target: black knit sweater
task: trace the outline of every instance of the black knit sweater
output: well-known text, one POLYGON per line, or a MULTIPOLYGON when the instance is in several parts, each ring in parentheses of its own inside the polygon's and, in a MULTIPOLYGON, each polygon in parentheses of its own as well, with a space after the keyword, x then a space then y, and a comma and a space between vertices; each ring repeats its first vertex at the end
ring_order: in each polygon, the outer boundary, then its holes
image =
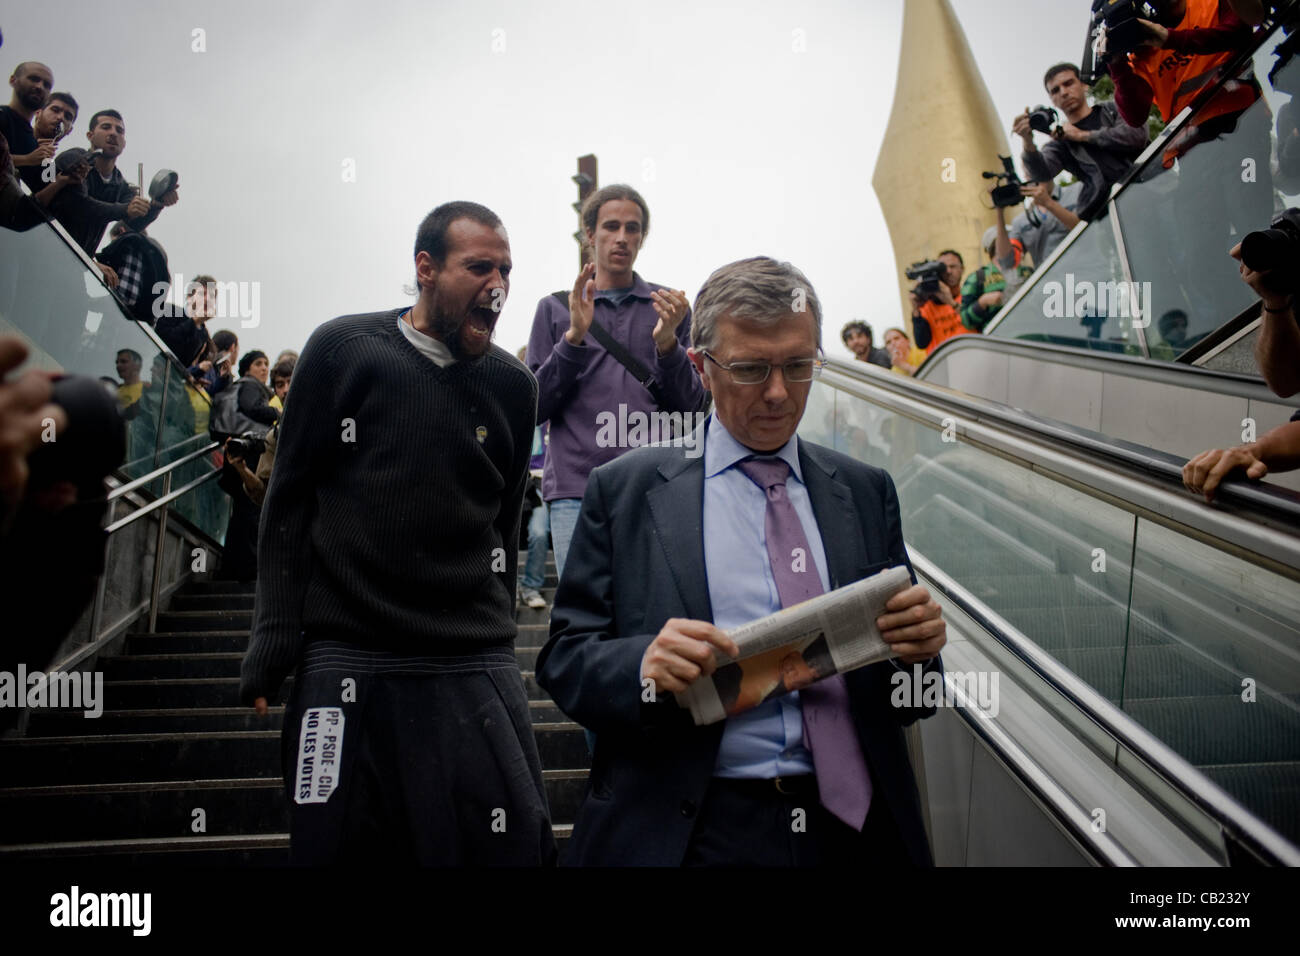
POLYGON ((537 380, 512 356, 495 345, 484 357, 440 368, 408 343, 397 324, 401 310, 337 318, 314 331, 297 366, 261 520, 257 590, 251 641, 242 666, 241 696, 245 703, 273 695, 300 658, 304 639, 336 639, 371 648, 437 656, 512 643, 517 634, 514 616, 519 525, 537 405, 537 380))

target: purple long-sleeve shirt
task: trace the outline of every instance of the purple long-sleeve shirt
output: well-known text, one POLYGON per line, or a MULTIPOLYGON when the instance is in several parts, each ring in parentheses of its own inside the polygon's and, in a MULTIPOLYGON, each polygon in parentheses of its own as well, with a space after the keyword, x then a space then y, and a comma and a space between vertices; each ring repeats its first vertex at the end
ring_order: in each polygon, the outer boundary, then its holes
POLYGON ((570 325, 569 310, 553 296, 546 296, 538 303, 527 352, 529 366, 539 383, 538 422, 550 421, 549 442, 543 476, 542 493, 545 501, 583 497, 588 476, 594 468, 621 455, 633 442, 609 441, 613 434, 620 438, 634 434, 636 423, 655 411, 691 413, 701 406, 705 391, 685 351, 689 343, 691 315, 689 311, 676 330, 679 346, 660 359, 652 336, 658 317, 649 294, 664 286, 648 283, 635 273, 631 293, 617 305, 601 290, 596 293, 593 317, 654 374, 666 405, 658 409, 648 391, 588 332, 581 346, 572 346, 563 338, 570 325))

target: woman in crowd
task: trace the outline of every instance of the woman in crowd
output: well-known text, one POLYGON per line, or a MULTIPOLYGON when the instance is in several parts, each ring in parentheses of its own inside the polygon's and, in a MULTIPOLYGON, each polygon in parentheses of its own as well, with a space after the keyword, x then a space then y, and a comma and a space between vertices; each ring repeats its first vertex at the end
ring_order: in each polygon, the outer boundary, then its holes
POLYGON ((905 332, 898 328, 889 328, 884 335, 884 345, 892 360, 891 371, 908 376, 913 375, 926 357, 925 350, 915 347, 905 332))

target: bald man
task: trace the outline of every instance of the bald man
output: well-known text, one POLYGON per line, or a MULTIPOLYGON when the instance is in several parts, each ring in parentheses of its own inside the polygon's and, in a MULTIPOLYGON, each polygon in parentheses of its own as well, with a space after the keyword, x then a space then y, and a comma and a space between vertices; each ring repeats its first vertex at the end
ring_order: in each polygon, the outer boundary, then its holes
POLYGON ((53 142, 39 143, 32 129, 33 116, 44 107, 53 87, 53 75, 48 66, 35 61, 26 61, 18 65, 9 79, 12 93, 9 105, 0 108, 0 133, 8 143, 14 165, 21 176, 23 167, 40 166, 44 160, 53 158, 55 149, 53 142))

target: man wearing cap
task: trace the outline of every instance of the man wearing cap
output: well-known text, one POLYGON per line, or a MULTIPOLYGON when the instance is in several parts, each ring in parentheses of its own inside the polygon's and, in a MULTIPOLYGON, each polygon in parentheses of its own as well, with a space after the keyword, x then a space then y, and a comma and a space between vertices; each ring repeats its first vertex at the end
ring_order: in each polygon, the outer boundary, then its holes
MULTIPOLYGON (((963 282, 960 308, 963 324, 972 331, 981 332, 1002 307, 1010 295, 1003 271, 1014 271, 1019 281, 1017 286, 1034 271, 1020 262, 1022 251, 1012 243, 1009 255, 1001 259, 996 258, 999 235, 1006 236, 1005 227, 994 226, 985 231, 982 240, 982 247, 991 261, 968 274, 963 282)), ((1002 208, 998 208, 999 220, 1003 220, 1002 208)))
POLYGON ((587 793, 574 825, 566 861, 579 865, 906 866, 932 862, 916 787, 902 728, 933 711, 892 693, 900 673, 937 672, 946 629, 938 606, 920 585, 894 595, 874 624, 899 661, 877 663, 775 696, 717 723, 700 726, 672 698, 738 651, 726 630, 893 566, 909 566, 894 483, 886 472, 795 436, 820 362, 821 307, 808 279, 792 265, 761 257, 724 265, 706 281, 695 302, 690 360, 714 398, 715 412, 698 428, 704 455, 692 454, 697 445, 641 447, 592 471, 551 618, 551 638, 537 661, 537 679, 563 710, 597 735, 587 793))

